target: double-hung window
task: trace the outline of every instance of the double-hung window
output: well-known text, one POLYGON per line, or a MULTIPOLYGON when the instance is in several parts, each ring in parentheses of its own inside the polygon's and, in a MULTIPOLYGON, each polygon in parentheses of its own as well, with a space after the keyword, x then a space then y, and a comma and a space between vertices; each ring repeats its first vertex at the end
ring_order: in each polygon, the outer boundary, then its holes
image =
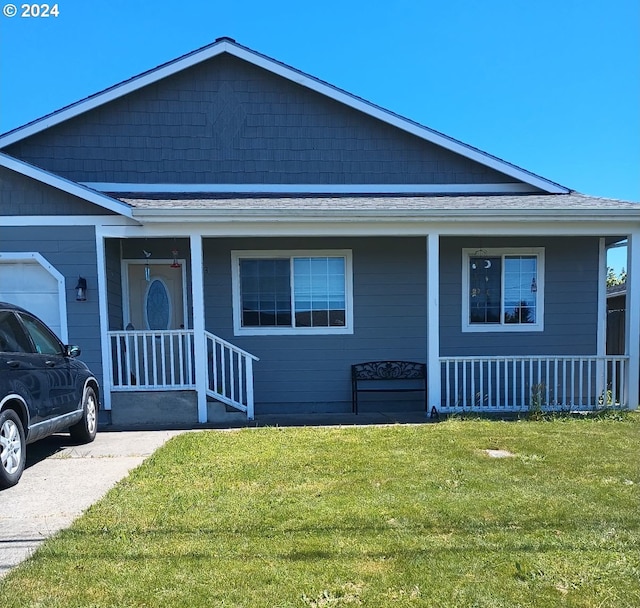
POLYGON ((319 251, 232 251, 232 278, 234 329, 235 335, 286 334, 324 334, 353 333, 352 274, 351 251, 319 251))
POLYGON ((521 331, 542 331, 544 312, 544 249, 540 248, 531 249, 517 248, 518 249, 463 250, 463 288, 462 327, 463 331, 474 332, 500 331, 504 332, 521 331))

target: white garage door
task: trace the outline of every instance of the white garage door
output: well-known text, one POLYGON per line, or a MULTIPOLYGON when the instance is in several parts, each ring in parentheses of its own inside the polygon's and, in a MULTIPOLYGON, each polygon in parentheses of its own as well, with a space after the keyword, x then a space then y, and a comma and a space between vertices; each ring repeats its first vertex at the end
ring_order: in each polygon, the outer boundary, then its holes
POLYGON ((25 260, 7 259, 5 255, 0 255, 0 301, 16 304, 28 310, 43 320, 65 342, 67 330, 61 308, 61 289, 64 295, 64 278, 45 261, 45 266, 40 260, 31 256, 25 260))

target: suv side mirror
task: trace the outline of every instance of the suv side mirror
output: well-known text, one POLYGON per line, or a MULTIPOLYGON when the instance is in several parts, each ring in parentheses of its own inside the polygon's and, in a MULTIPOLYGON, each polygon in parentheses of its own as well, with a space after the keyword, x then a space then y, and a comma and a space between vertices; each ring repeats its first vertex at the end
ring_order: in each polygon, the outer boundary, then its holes
POLYGON ((66 356, 74 358, 79 356, 81 354, 81 350, 78 346, 74 345, 66 345, 65 348, 66 352, 66 356))

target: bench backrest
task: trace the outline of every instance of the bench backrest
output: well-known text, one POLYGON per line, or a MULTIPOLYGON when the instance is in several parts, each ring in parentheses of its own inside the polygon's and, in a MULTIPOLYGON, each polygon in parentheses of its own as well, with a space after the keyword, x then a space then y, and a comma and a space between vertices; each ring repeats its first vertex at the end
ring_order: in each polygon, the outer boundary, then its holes
POLYGON ((352 365, 352 378, 354 381, 371 380, 393 380, 426 379, 426 364, 407 361, 374 361, 352 365))

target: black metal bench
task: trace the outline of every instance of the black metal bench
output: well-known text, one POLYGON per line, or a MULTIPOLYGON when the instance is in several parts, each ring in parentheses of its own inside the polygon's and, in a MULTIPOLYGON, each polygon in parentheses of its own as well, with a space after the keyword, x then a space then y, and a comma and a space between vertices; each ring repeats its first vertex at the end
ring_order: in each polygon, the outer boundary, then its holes
POLYGON ((358 394, 364 392, 409 392, 424 391, 425 411, 428 411, 427 392, 427 383, 426 364, 407 361, 374 361, 352 365, 352 412, 358 414, 358 394), (394 386, 395 381, 405 381, 398 385, 394 386))

